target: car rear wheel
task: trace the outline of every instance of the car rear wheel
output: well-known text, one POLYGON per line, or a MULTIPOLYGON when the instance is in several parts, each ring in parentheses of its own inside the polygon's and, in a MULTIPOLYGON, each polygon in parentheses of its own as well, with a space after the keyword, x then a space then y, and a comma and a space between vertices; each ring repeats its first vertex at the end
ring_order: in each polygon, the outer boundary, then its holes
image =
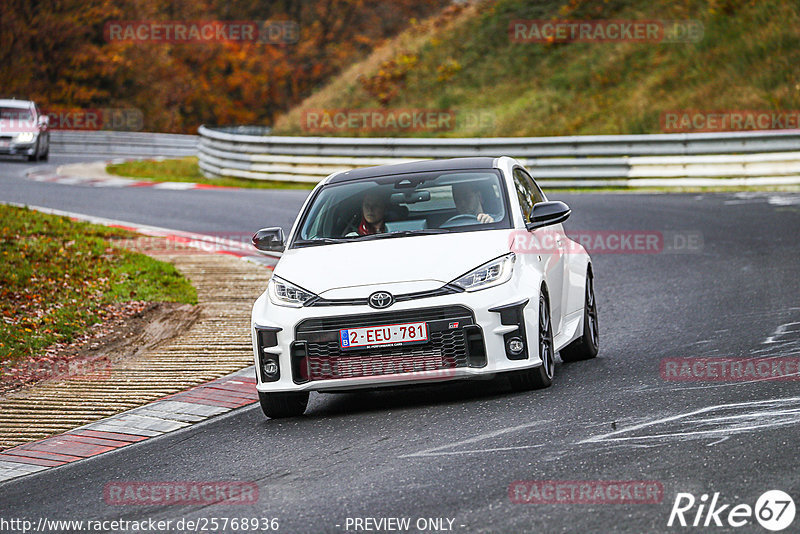
POLYGON ((591 270, 587 272, 585 298, 583 329, 581 337, 569 344, 560 351, 561 361, 568 362, 586 360, 596 357, 599 347, 599 337, 597 308, 594 290, 593 277, 591 270))
POLYGON ((552 333, 552 326, 549 306, 546 292, 543 290, 539 300, 538 354, 543 364, 537 367, 513 373, 509 377, 512 388, 516 391, 525 391, 549 387, 552 383, 554 368, 555 354, 552 333))
POLYGON ((262 410, 265 415, 270 418, 281 418, 296 417, 302 415, 306 410, 309 398, 309 392, 289 393, 271 393, 259 392, 259 399, 262 410))

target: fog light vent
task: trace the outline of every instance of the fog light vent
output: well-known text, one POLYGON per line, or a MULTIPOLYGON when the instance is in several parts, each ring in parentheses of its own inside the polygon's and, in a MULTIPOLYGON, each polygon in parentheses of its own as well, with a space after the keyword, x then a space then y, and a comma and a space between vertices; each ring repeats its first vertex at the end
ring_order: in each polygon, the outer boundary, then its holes
POLYGON ((522 353, 525 347, 524 343, 522 339, 518 337, 513 337, 507 341, 507 349, 509 353, 516 356, 522 353))
POLYGON ((266 360, 263 364, 263 371, 266 376, 272 377, 277 375, 279 369, 277 363, 273 360, 266 360))
POLYGON ((278 327, 264 327, 256 326, 256 337, 258 348, 258 356, 261 379, 262 382, 273 382, 280 379, 280 369, 277 355, 272 354, 267 350, 278 345, 277 335, 282 329, 278 327))
POLYGON ((506 355, 509 360, 523 360, 528 359, 527 338, 523 310, 529 301, 526 299, 518 302, 488 309, 491 312, 495 312, 500 314, 501 325, 509 326, 513 325, 519 327, 511 332, 505 333, 503 337, 505 344, 505 349, 506 355))

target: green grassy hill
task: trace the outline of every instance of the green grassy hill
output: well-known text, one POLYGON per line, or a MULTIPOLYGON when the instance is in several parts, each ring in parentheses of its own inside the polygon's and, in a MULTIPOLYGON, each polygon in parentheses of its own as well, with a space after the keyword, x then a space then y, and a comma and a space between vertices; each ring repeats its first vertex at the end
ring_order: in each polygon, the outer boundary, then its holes
POLYGON ((368 131, 336 130, 332 135, 410 136, 526 136, 583 134, 662 133, 661 113, 673 110, 800 110, 800 3, 795 0, 542 0, 536 1, 500 0, 458 7, 452 5, 436 18, 420 22, 412 21, 411 28, 376 51, 366 60, 351 67, 286 115, 276 120, 276 134, 312 135, 303 124, 305 110, 336 109, 451 109, 460 117, 482 117, 481 121, 458 120, 456 128, 446 132, 368 131), (703 36, 695 42, 597 42, 533 43, 511 42, 509 23, 516 19, 567 20, 601 19, 692 20, 703 24, 703 36))

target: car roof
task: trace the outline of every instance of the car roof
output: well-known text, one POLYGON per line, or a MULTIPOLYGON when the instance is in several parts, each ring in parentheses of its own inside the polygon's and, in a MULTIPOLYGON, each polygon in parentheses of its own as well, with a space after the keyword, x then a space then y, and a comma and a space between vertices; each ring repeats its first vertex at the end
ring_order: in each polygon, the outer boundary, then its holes
POLYGON ((484 169, 491 169, 495 167, 494 162, 496 158, 490 157, 466 157, 440 160, 427 160, 405 163, 369 167, 350 170, 333 175, 326 183, 339 183, 386 176, 412 173, 457 170, 484 169))
POLYGON ((29 108, 34 104, 30 101, 25 100, 7 99, 0 99, 0 107, 13 108, 29 108))

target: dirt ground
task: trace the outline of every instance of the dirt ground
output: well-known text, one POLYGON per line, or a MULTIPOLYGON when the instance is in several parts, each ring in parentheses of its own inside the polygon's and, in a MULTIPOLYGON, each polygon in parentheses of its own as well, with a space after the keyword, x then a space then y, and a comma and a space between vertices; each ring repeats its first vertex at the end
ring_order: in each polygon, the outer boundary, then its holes
POLYGON ((57 344, 48 348, 43 354, 18 362, 8 369, 4 369, 0 381, 0 398, 11 393, 16 397, 22 396, 29 387, 44 380, 62 380, 66 378, 79 379, 110 375, 115 363, 123 360, 132 358, 173 338, 192 325, 200 314, 201 306, 188 304, 132 302, 109 307, 109 320, 95 325, 77 339, 68 344, 57 344))

